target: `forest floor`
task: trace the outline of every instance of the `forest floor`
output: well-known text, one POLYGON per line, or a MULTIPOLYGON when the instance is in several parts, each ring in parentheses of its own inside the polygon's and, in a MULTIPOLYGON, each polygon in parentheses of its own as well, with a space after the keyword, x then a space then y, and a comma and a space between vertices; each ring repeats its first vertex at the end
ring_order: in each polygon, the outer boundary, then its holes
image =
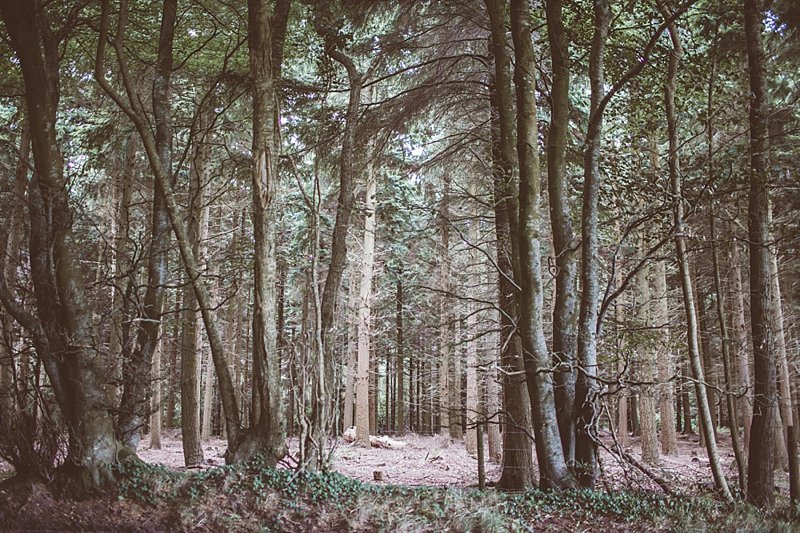
MULTIPOLYGON (((143 439, 138 455, 145 463, 123 468, 119 493, 88 501, 54 499, 44 485, 0 486, 0 531, 587 531, 756 530, 785 531, 800 530, 800 522, 790 516, 785 500, 787 482, 782 472, 776 477, 780 503, 778 512, 762 513, 742 503, 730 508, 715 498, 706 454, 696 435, 679 435, 678 455, 663 457, 659 465, 648 468, 650 476, 603 450, 601 457, 603 476, 596 492, 544 493, 537 491, 509 494, 493 490, 477 491, 477 460, 465 452, 464 443, 439 436, 408 435, 400 439, 406 444, 398 449, 364 448, 339 440, 333 449, 332 464, 337 474, 297 477, 291 468, 297 441, 290 441, 290 454, 276 470, 258 464, 222 468, 225 442, 214 438, 203 445, 206 463, 200 468, 184 469, 181 442, 175 430, 163 432, 161 450, 149 449, 149 438, 143 439), (678 496, 669 497, 650 477, 656 477, 678 496), (375 472, 380 472, 382 481, 374 482, 375 472)), ((720 451, 730 483, 735 486, 736 469, 728 435, 720 434, 720 451)), ((501 466, 487 461, 486 470, 489 487, 500 477, 501 466)), ((626 451, 638 461, 640 457, 640 442, 634 437, 626 451)), ((10 467, 0 462, 0 480, 10 475, 10 467)), ((611 447, 609 436, 603 436, 604 444, 611 447)))
MULTIPOLYGON (((438 435, 428 436, 409 434, 395 439, 405 444, 402 448, 365 448, 338 439, 332 446, 332 466, 334 471, 363 482, 374 483, 375 472, 380 472, 383 484, 418 486, 449 487, 478 487, 477 457, 467 454, 463 440, 458 441, 438 435)), ((677 454, 661 457, 659 465, 646 465, 647 469, 679 493, 686 495, 706 492, 714 487, 708 458, 697 434, 679 435, 677 454)), ((662 490, 655 481, 636 467, 621 459, 611 452, 613 441, 608 434, 600 435, 606 448, 601 450, 601 487, 613 490, 662 490)), ((185 470, 179 430, 166 430, 162 436, 162 447, 159 451, 149 447, 149 436, 141 440, 138 454, 142 460, 176 470, 185 470)), ((719 433, 718 440, 721 458, 727 478, 732 485, 736 484, 738 476, 729 433, 719 433)), ((203 445, 206 464, 198 468, 205 469, 224 465, 225 441, 214 437, 203 445)), ((486 482, 490 485, 500 479, 502 466, 486 459, 486 482)), ((637 460, 641 460, 640 437, 631 436, 626 451, 637 460)), ((297 451, 297 439, 289 439, 290 453, 282 464, 292 467, 297 451)), ((788 492, 788 478, 785 473, 777 472, 776 485, 782 493, 788 492)))

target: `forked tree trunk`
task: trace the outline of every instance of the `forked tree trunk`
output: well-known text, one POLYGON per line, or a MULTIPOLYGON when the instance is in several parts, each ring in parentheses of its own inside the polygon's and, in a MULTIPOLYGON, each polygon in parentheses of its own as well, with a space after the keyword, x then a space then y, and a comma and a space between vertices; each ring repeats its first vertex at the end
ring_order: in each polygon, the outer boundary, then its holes
POLYGON ((97 490, 115 483, 109 467, 124 456, 114 431, 114 422, 105 391, 107 373, 103 359, 92 347, 96 345, 90 309, 86 297, 72 229, 73 214, 64 172, 64 164, 56 133, 56 116, 60 90, 58 37, 49 29, 47 8, 37 1, 9 1, 0 2, 0 14, 7 30, 10 44, 15 52, 24 83, 27 114, 30 125, 35 171, 29 192, 30 235, 29 250, 37 319, 15 306, 4 290, 3 305, 31 332, 38 355, 44 365, 69 432, 68 459, 60 471, 67 482, 76 481, 80 490, 97 490))
MULTIPOLYGON (((158 180, 154 180, 151 219, 151 237, 147 267, 147 288, 144 299, 143 314, 129 358, 123 361, 123 388, 117 430, 118 438, 134 452, 137 448, 142 429, 149 416, 149 396, 152 359, 159 337, 166 293, 166 281, 168 273, 168 258, 170 243, 170 225, 163 192, 158 184, 158 180)), ((158 43, 158 56, 152 84, 152 102, 155 125, 155 147, 165 179, 172 183, 172 132, 170 99, 174 33, 177 13, 177 0, 165 0, 163 4, 160 33, 158 43)))
POLYGON ((500 355, 499 367, 503 398, 502 415, 497 417, 495 424, 502 424, 502 452, 497 458, 502 460, 502 474, 498 486, 505 489, 522 490, 535 485, 535 473, 533 469, 533 452, 529 433, 532 428, 529 388, 525 382, 521 340, 515 330, 519 319, 516 281, 519 272, 518 251, 519 241, 516 237, 518 203, 513 180, 513 165, 515 158, 513 99, 505 28, 506 2, 502 0, 485 0, 491 24, 490 49, 495 61, 490 97, 492 113, 492 145, 495 227, 497 252, 500 329, 498 338, 500 355))
POLYGON ((101 7, 100 29, 97 48, 95 68, 95 78, 106 93, 131 120, 140 136, 149 162, 159 188, 164 197, 166 211, 175 236, 186 275, 193 288, 202 316, 219 382, 229 444, 236 441, 240 428, 239 412, 236 402, 217 317, 210 303, 211 299, 207 288, 200 276, 200 265, 194 253, 174 195, 171 180, 162 165, 155 141, 145 120, 147 114, 135 92, 127 69, 124 38, 126 29, 127 13, 123 8, 119 14, 115 38, 110 41, 115 50, 118 63, 126 68, 120 68, 120 76, 130 97, 127 101, 113 88, 105 77, 105 49, 109 41, 109 23, 110 3, 106 0, 102 0, 101 7))
MULTIPOLYGON (((517 150, 520 177, 519 204, 518 258, 520 275, 517 280, 521 290, 518 295, 520 337, 522 341, 522 352, 530 397, 541 488, 565 489, 574 486, 575 480, 566 466, 556 415, 553 376, 549 369, 553 366, 552 358, 547 348, 543 328, 543 287, 541 273, 541 255, 540 246, 542 217, 540 201, 540 173, 538 151, 538 130, 535 95, 535 60, 531 38, 532 32, 528 0, 512 0, 510 14, 515 57, 514 78, 517 108, 517 150)), ((583 369, 590 373, 596 371, 593 367, 583 369)))

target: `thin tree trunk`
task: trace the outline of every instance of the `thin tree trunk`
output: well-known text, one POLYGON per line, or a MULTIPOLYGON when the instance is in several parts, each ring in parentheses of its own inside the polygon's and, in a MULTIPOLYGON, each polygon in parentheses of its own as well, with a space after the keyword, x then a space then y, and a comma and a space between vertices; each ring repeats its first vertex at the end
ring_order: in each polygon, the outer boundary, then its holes
POLYGON ((450 309, 451 301, 449 296, 450 288, 450 272, 449 239, 450 226, 449 213, 450 175, 446 173, 443 177, 443 191, 439 206, 438 221, 440 240, 438 248, 439 264, 439 388, 439 397, 440 433, 444 436, 452 436, 451 425, 451 383, 453 371, 451 364, 453 342, 450 309))
POLYGON ((348 336, 345 372, 345 381, 344 412, 343 425, 345 430, 355 425, 354 420, 354 383, 356 375, 359 309, 359 302, 356 291, 356 282, 357 278, 355 274, 351 274, 349 283, 348 314, 350 318, 348 321, 348 336))
POLYGON ((684 300, 684 307, 688 330, 688 342, 689 356, 695 382, 699 418, 704 430, 708 457, 716 485, 726 500, 732 502, 733 498, 722 470, 706 390, 700 352, 697 316, 685 240, 684 207, 679 156, 679 143, 677 127, 677 116, 675 104, 675 89, 679 63, 682 56, 682 46, 679 35, 674 23, 670 23, 668 27, 672 45, 669 61, 667 78, 665 82, 665 100, 669 139, 669 171, 672 193, 675 199, 674 218, 676 251, 684 300))
POLYGON ((395 400, 396 406, 396 427, 397 433, 400 437, 405 434, 407 425, 407 407, 405 389, 405 348, 404 325, 404 296, 402 276, 402 269, 398 274, 398 278, 396 282, 396 325, 397 341, 396 396, 395 400))
MULTIPOLYGON (((479 418, 479 388, 477 367, 478 363, 477 314, 476 299, 470 299, 467 305, 466 334, 467 341, 466 352, 466 438, 465 445, 467 453, 471 455, 477 455, 478 437, 476 424, 479 418)), ((477 268, 479 259, 477 247, 479 240, 477 220, 472 220, 470 228, 470 240, 471 246, 469 256, 469 263, 473 270, 477 268)), ((472 184, 470 192, 473 197, 477 194, 476 186, 472 184)), ((472 275, 479 279, 479 275, 473 271, 472 275)))
POLYGON ((159 338, 154 354, 152 364, 152 372, 153 394, 151 399, 150 418, 150 449, 160 450, 162 446, 161 440, 162 420, 162 396, 161 392, 162 388, 161 362, 163 347, 163 338, 159 338))
POLYGON ((743 433, 745 450, 749 449, 751 438, 751 429, 753 413, 753 401, 749 359, 743 282, 742 278, 740 246, 735 240, 731 246, 731 263, 733 267, 734 289, 733 301, 734 305, 733 329, 734 333, 734 343, 736 356, 738 393, 740 395, 739 405, 742 416, 743 433))
POLYGON ((677 453, 677 441, 675 420, 676 416, 675 410, 674 375, 676 370, 671 349, 670 350, 669 306, 666 275, 666 260, 662 259, 656 262, 654 279, 655 305, 654 322, 659 331, 658 378, 660 391, 659 400, 659 409, 661 420, 661 431, 660 435, 661 451, 662 455, 673 455, 677 453))

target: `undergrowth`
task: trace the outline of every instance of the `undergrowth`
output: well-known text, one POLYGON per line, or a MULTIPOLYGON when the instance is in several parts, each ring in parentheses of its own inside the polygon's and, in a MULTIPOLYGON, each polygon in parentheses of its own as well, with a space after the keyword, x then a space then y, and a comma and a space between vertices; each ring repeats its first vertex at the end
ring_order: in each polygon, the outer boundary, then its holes
POLYGON ((390 530, 423 531, 526 531, 571 528, 607 529, 792 531, 800 524, 785 505, 768 514, 745 504, 729 507, 710 496, 678 499, 648 492, 607 492, 580 490, 559 492, 535 490, 512 494, 488 490, 418 487, 366 484, 334 472, 314 473, 271 468, 261 458, 242 465, 228 466, 196 472, 180 473, 139 461, 125 462, 118 466, 119 488, 118 498, 168 510, 172 514, 177 530, 303 531, 313 529, 320 531, 379 531, 390 530))

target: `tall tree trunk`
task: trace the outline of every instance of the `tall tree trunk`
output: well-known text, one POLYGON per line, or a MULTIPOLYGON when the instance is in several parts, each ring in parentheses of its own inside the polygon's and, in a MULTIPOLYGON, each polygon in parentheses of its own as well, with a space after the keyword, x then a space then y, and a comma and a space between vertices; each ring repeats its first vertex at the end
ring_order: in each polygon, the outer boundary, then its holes
POLYGON ((577 303, 576 295, 577 275, 577 245, 572 225, 570 200, 566 172, 565 157, 569 125, 569 89, 570 83, 569 60, 569 42, 563 21, 562 0, 547 0, 546 5, 547 28, 553 75, 551 90, 551 118, 547 141, 547 165, 550 218, 556 267, 556 293, 553 312, 553 354, 560 367, 555 374, 555 391, 556 411, 565 459, 568 465, 574 464, 576 427, 574 413, 576 373, 577 303))
POLYGON ((658 378, 660 391, 659 398, 659 409, 661 420, 661 430, 660 434, 661 450, 662 455, 673 455, 677 453, 677 443, 675 419, 675 395, 674 376, 676 369, 670 344, 669 313, 669 306, 666 273, 666 260, 662 259, 656 262, 654 280, 655 303, 654 322, 659 331, 658 378))
POLYGON ((373 170, 372 162, 368 161, 365 207, 365 215, 363 246, 363 252, 359 298, 358 349, 356 384, 356 411, 355 415, 356 435, 356 441, 359 445, 370 447, 370 410, 369 399, 370 395, 371 321, 372 282, 374 261, 374 252, 376 228, 376 200, 377 180, 373 170))
MULTIPOLYGON (((281 382, 280 356, 277 345, 276 242, 276 213, 277 165, 280 152, 278 87, 282 60, 283 43, 290 0, 277 0, 271 13, 265 0, 248 0, 248 40, 249 64, 253 87, 253 101, 252 144, 253 162, 251 178, 252 190, 252 216, 254 239, 254 301, 252 319, 252 344, 254 404, 251 412, 250 427, 239 435, 231 435, 229 426, 227 434, 234 444, 229 449, 226 459, 230 462, 245 461, 260 453, 273 465, 286 454, 286 429, 281 382)), ((224 388, 220 387, 221 394, 227 393, 224 388)))
POLYGON ((577 430, 575 458, 578 481, 582 487, 593 488, 597 475, 597 442, 596 427, 598 415, 598 401, 599 385, 597 381, 597 306, 599 299, 599 283, 597 267, 598 239, 598 200, 600 176, 599 166, 602 134, 603 110, 601 106, 605 93, 604 82, 604 55, 610 19, 610 8, 608 0, 594 1, 594 30, 590 55, 589 75, 591 88, 590 117, 584 154, 584 171, 583 202, 581 216, 581 233, 582 239, 580 276, 582 293, 580 304, 578 332, 578 359, 580 367, 576 383, 576 404, 577 430))
POLYGON ((677 114, 675 104, 675 90, 679 63, 682 56, 682 45, 676 26, 670 22, 668 29, 672 44, 665 87, 665 102, 669 139, 669 155, 668 160, 671 189, 675 202, 674 212, 675 244, 684 302, 684 307, 688 330, 688 341, 689 357, 695 383, 699 418, 705 434, 707 452, 715 483, 725 499, 732 502, 733 498, 722 470, 705 385, 699 343, 699 331, 692 284, 685 242, 684 205, 679 156, 679 143, 677 127, 677 114))
POLYGON ((127 3, 121 6, 114 40, 109 39, 109 23, 110 1, 102 0, 100 26, 94 75, 103 90, 132 121, 142 141, 151 168, 156 178, 157 186, 164 197, 166 211, 175 236, 186 276, 193 288, 202 316, 219 382, 221 397, 223 404, 229 445, 237 439, 240 427, 240 418, 223 344, 217 317, 210 303, 211 299, 208 290, 200 276, 200 265, 193 250, 175 198, 169 174, 163 167, 156 143, 145 120, 147 113, 135 91, 127 66, 125 48, 125 36, 127 17, 127 3), (110 40, 115 50, 121 79, 128 94, 127 101, 113 88, 105 77, 105 48, 110 40))
POLYGON ((538 129, 535 96, 535 61, 531 36, 531 19, 527 0, 511 0, 511 24, 515 58, 514 78, 517 107, 517 147, 520 180, 519 193, 519 283, 521 290, 518 294, 520 336, 522 341, 523 357, 532 410, 532 417, 540 476, 540 488, 568 488, 574 486, 574 480, 566 465, 557 422, 553 387, 552 360, 545 342, 542 314, 543 300, 540 242, 542 219, 540 201, 540 176, 537 135, 538 129))
POLYGON ((775 326, 775 337, 777 348, 778 385, 780 412, 783 424, 790 483, 790 496, 792 502, 796 502, 800 496, 800 465, 798 465, 797 442, 797 431, 794 421, 794 417, 790 387, 787 353, 786 330, 785 326, 779 274, 777 253, 773 253, 770 262, 770 271, 773 294, 772 322, 775 326))
MULTIPOLYGON (((323 375, 312 378, 321 381, 313 386, 318 390, 334 390, 334 355, 336 307, 339 297, 339 290, 347 259, 347 235, 351 224, 350 220, 355 200, 355 183, 356 137, 361 99, 363 80, 353 59, 338 49, 339 44, 332 31, 321 22, 315 27, 324 40, 326 53, 345 68, 350 86, 343 139, 339 161, 339 193, 335 220, 330 247, 330 258, 320 303, 320 316, 322 343, 317 357, 322 358, 323 375)), ((329 400, 316 403, 312 408, 312 414, 314 433, 326 433, 309 435, 313 442, 319 443, 328 438, 326 427, 332 429, 333 410, 338 401, 338 395, 322 393, 319 397, 329 400)), ((322 452, 311 445, 310 454, 315 455, 322 452)), ((317 17, 317 22, 323 21, 325 16, 317 17)), ((328 7, 319 7, 323 11, 328 7)))
POLYGON ((492 112, 492 145, 495 225, 497 254, 500 325, 499 345, 503 400, 503 414, 495 423, 502 423, 502 474, 497 486, 512 490, 522 490, 535 485, 535 474, 533 468, 533 452, 530 440, 531 421, 530 388, 523 377, 525 373, 520 336, 515 332, 519 319, 516 281, 519 272, 518 251, 519 241, 516 237, 518 206, 513 179, 513 165, 515 158, 513 100, 505 24, 507 4, 504 0, 485 0, 491 24, 490 50, 495 60, 490 101, 492 112))
POLYGON ((743 5, 750 85, 750 182, 748 216, 748 227, 750 266, 750 310, 754 367, 754 409, 750 440, 748 467, 748 501, 762 507, 771 507, 774 502, 774 457, 770 439, 775 421, 772 407, 777 399, 776 382, 776 353, 770 316, 774 298, 770 276, 771 249, 770 251, 768 171, 769 144, 768 133, 768 107, 765 77, 766 69, 762 37, 763 12, 759 0, 744 0, 743 5))
MULTIPOLYGON (((119 439, 134 452, 137 448, 142 428, 149 415, 149 399, 152 358, 158 342, 166 292, 166 283, 170 242, 170 229, 163 191, 156 180, 152 203, 151 239, 147 265, 148 277, 142 319, 129 360, 123 362, 123 388, 117 431, 119 439)), ((152 101, 155 124, 155 148, 166 179, 172 183, 172 132, 170 103, 171 75, 173 68, 173 45, 177 12, 177 0, 163 0, 161 24, 158 46, 158 56, 152 84, 152 101)))

